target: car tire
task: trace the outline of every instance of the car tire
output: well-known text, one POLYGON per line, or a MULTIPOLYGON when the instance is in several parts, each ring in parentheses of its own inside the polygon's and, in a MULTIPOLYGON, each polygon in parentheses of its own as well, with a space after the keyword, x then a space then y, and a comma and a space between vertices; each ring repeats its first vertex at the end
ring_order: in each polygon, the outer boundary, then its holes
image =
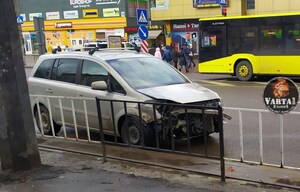
MULTIPOLYGON (((53 135, 51 125, 51 121, 48 109, 45 106, 41 105, 40 106, 40 113, 42 121, 42 124, 44 135, 53 135)), ((61 126, 57 124, 53 121, 54 133, 56 135, 58 134, 61 129, 61 126)), ((36 110, 35 115, 36 122, 37 126, 41 133, 41 130, 39 118, 38 110, 36 110)))
POLYGON ((237 78, 241 81, 248 81, 252 79, 253 75, 253 71, 252 66, 250 62, 246 60, 242 60, 244 61, 240 61, 237 65, 235 69, 235 71, 237 78))
POLYGON ((127 143, 128 144, 130 140, 130 144, 134 145, 138 145, 151 146, 153 142, 153 131, 148 127, 144 121, 140 122, 140 121, 138 118, 134 117, 128 117, 128 122, 127 124, 125 120, 122 126, 121 135, 123 143, 127 143), (141 138, 144 138, 144 145, 142 142, 143 139, 141 138))

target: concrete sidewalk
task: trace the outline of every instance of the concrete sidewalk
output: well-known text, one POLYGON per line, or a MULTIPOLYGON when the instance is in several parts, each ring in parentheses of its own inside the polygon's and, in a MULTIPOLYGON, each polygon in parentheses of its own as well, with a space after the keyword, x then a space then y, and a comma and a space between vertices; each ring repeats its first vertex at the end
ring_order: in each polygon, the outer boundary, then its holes
POLYGON ((290 189, 270 186, 266 185, 227 179, 226 183, 221 182, 219 178, 199 174, 153 166, 138 164, 122 161, 116 161, 111 159, 106 163, 102 163, 102 158, 52 150, 46 150, 40 149, 41 156, 43 165, 41 169, 34 170, 16 174, 0 173, 0 192, 7 192, 19 191, 26 192, 32 191, 43 192, 65 192, 84 191, 91 192, 108 191, 125 192, 130 191, 153 192, 192 192, 196 191, 207 192, 218 192, 222 191, 245 192, 262 191, 266 192, 281 191, 295 191, 290 189))
POLYGON ((29 191, 105 191, 185 191, 208 191, 212 192, 227 191, 241 191, 245 192, 260 191, 268 192, 275 191, 297 191, 291 188, 299 188, 300 172, 296 170, 291 170, 265 166, 258 166, 232 162, 226 162, 226 183, 221 182, 220 177, 214 175, 220 175, 220 165, 218 161, 183 155, 179 155, 125 147, 120 147, 111 145, 107 146, 108 161, 104 164, 101 155, 101 145, 98 143, 91 143, 61 139, 45 138, 38 138, 43 166, 41 169, 17 174, 10 174, 2 173, 0 176, 0 191, 20 191, 24 192, 29 191), (60 148, 65 150, 65 152, 59 151, 60 148), (126 159, 130 159, 130 161, 123 161, 126 159), (274 186, 279 184, 283 186, 274 186))

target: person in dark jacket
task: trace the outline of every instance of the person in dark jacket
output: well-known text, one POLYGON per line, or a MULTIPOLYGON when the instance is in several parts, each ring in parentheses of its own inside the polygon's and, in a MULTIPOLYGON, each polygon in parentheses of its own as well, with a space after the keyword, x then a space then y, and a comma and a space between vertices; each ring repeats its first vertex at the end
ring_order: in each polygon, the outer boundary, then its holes
POLYGON ((172 56, 172 60, 175 68, 177 69, 178 67, 178 61, 179 55, 178 51, 177 51, 175 46, 172 46, 172 52, 171 50, 172 56))
POLYGON ((167 45, 165 48, 165 51, 164 51, 162 59, 166 61, 170 64, 171 64, 172 58, 171 49, 170 51, 170 46, 167 45))
POLYGON ((179 62, 180 66, 180 69, 179 70, 181 71, 183 66, 184 66, 187 73, 189 72, 188 69, 186 55, 184 52, 184 48, 182 46, 180 49, 179 58, 180 64, 179 62))

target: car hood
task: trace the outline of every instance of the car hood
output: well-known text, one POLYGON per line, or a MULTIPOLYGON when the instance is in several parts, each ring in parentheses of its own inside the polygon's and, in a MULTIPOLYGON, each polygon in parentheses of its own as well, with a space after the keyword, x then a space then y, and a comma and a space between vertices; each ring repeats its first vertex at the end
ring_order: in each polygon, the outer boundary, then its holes
POLYGON ((138 89, 137 91, 147 96, 151 97, 155 99, 161 99, 173 101, 177 103, 181 103, 181 104, 197 102, 205 101, 214 99, 218 99, 220 98, 218 94, 196 83, 188 83, 186 84, 180 84, 164 86, 150 88, 138 89))

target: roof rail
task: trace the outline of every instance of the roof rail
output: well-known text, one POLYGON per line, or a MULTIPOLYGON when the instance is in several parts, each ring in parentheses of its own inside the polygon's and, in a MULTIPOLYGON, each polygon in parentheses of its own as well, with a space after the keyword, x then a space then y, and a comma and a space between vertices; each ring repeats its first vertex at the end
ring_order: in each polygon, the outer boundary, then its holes
POLYGON ((103 49, 99 48, 94 48, 88 51, 89 56, 90 55, 93 55, 96 51, 100 51, 113 50, 128 50, 135 51, 139 53, 141 50, 141 48, 139 47, 136 47, 132 48, 101 48, 103 49))

